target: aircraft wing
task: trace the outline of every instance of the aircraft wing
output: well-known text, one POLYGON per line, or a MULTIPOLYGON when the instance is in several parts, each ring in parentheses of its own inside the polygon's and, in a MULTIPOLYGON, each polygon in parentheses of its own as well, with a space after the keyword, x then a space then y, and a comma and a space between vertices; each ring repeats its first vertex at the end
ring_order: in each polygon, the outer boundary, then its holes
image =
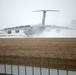
POLYGON ((7 28, 2 29, 5 31, 16 30, 24 30, 24 28, 27 28, 31 26, 29 25, 25 25, 23 26, 19 26, 7 28))
POLYGON ((76 28, 67 27, 63 26, 59 26, 51 25, 46 25, 47 28, 58 29, 70 30, 76 30, 76 28))
POLYGON ((0 31, 1 32, 5 32, 9 34, 13 33, 12 32, 12 31, 16 31, 14 32, 19 33, 21 31, 19 30, 24 30, 32 27, 29 25, 25 25, 23 26, 19 26, 13 27, 5 28, 1 30, 0 31))

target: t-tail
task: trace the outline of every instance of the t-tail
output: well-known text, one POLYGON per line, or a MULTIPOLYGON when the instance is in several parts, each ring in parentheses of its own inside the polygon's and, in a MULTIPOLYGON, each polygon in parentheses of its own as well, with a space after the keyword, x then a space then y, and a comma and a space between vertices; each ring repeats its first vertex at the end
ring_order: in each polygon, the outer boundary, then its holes
POLYGON ((42 23, 42 25, 45 25, 46 13, 47 12, 49 11, 54 12, 59 12, 59 10, 38 10, 36 11, 32 11, 35 12, 43 12, 42 23))

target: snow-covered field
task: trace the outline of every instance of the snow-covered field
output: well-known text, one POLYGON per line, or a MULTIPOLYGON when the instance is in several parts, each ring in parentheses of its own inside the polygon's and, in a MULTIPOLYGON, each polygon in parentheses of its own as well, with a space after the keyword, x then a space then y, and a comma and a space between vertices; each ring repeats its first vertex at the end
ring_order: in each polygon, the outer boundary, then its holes
MULTIPOLYGON (((41 75, 58 75, 57 73, 59 72, 59 75, 72 75, 76 75, 76 71, 68 71, 68 72, 65 70, 61 70, 51 69, 45 68, 41 68, 41 72, 39 67, 34 67, 26 66, 26 70, 25 70, 25 66, 19 66, 19 71, 18 70, 18 66, 16 65, 12 65, 12 71, 13 75, 18 75, 19 72, 19 74, 20 75, 25 75, 25 71, 26 72, 26 75, 33 75, 34 72, 34 75, 39 75, 43 74, 41 75), (40 74, 40 73, 41 73, 41 74, 40 74)), ((11 65, 7 65, 5 66, 1 64, 0 67, 0 73, 5 73, 5 71, 4 67, 6 67, 6 74, 11 74, 11 65)))

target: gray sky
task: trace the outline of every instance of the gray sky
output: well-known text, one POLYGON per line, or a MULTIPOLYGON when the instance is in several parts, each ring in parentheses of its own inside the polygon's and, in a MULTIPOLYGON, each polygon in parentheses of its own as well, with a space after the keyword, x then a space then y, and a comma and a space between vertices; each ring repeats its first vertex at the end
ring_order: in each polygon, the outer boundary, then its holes
POLYGON ((76 19, 76 7, 75 9, 76 5, 76 0, 0 0, 0 29, 7 27, 20 26, 20 25, 33 24, 37 24, 41 23, 42 17, 42 13, 40 12, 31 12, 34 10, 39 10, 44 9, 51 10, 55 9, 56 10, 60 10, 60 12, 48 12, 46 18, 46 24, 53 24, 61 26, 69 26, 70 23, 71 25, 71 21, 75 19, 76 19))

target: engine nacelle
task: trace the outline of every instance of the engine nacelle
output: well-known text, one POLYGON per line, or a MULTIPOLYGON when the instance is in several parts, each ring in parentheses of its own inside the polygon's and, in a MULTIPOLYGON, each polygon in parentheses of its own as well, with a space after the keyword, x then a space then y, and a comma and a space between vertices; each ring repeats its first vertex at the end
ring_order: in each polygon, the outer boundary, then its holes
POLYGON ((16 33, 19 33, 19 30, 15 30, 16 33))
POLYGON ((6 32, 9 34, 11 34, 13 32, 10 30, 6 32))

